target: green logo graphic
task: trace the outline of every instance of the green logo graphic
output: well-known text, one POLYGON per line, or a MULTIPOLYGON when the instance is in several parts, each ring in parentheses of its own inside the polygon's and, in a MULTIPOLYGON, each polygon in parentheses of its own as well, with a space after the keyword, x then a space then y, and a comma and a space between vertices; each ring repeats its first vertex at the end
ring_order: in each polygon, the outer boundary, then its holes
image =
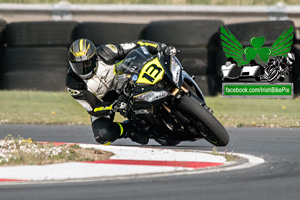
POLYGON ((265 40, 264 36, 257 37, 253 37, 249 40, 252 47, 247 47, 243 48, 241 44, 236 38, 229 30, 227 27, 221 26, 220 32, 221 42, 224 52, 227 58, 232 58, 236 61, 239 66, 249 64, 251 60, 255 60, 257 64, 258 63, 262 65, 266 64, 270 58, 277 56, 282 56, 287 57, 287 55, 290 51, 292 46, 294 34, 293 26, 291 26, 284 31, 276 40, 271 47, 263 47, 265 40))

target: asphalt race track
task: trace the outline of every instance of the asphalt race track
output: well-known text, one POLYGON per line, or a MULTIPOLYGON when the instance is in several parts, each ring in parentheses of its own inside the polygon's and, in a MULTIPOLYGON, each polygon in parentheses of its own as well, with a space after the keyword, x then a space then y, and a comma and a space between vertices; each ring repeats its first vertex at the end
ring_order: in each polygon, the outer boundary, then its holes
MULTIPOLYGON (((61 182, 37 184, 0 185, 0 200, 16 199, 31 200, 70 199, 74 200, 85 199, 105 199, 109 200, 113 199, 124 200, 141 199, 145 200, 162 199, 179 200, 184 199, 188 200, 193 199, 198 200, 203 199, 207 200, 226 199, 230 200, 235 199, 240 200, 266 199, 279 200, 285 199, 292 200, 300 200, 300 128, 226 128, 229 132, 231 140, 229 145, 225 148, 217 148, 221 151, 227 150, 228 152, 243 153, 262 157, 265 161, 265 163, 252 168, 224 172, 187 175, 153 178, 101 181, 96 180, 85 182, 61 182)), ((15 136, 20 135, 25 138, 30 137, 37 141, 75 142, 84 143, 94 143, 92 132, 90 126, 58 126, 36 125, 0 125, 0 138, 3 139, 5 135, 10 134, 15 136)), ((207 141, 201 140, 196 142, 185 142, 174 148, 185 149, 212 150, 212 146, 207 141)), ((114 143, 118 145, 137 145, 126 138, 114 143)), ((158 144, 151 140, 150 145, 156 146, 158 144)))

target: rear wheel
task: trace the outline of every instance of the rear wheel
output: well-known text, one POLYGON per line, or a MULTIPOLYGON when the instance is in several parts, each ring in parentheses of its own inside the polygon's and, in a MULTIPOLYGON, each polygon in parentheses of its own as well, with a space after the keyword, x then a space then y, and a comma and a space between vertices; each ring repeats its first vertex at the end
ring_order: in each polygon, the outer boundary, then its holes
POLYGON ((192 98, 189 96, 185 95, 178 103, 178 107, 181 108, 185 115, 191 119, 190 125, 191 124, 197 129, 197 133, 195 134, 201 134, 202 137, 212 144, 216 146, 226 146, 229 142, 229 136, 226 130, 220 122, 206 109, 202 106, 200 104, 196 99, 192 98))

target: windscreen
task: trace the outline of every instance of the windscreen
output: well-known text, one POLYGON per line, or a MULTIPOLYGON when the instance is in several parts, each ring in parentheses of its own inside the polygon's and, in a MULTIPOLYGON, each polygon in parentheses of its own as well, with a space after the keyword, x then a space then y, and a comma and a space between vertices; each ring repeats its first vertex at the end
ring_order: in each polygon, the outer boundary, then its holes
POLYGON ((123 67, 130 71, 130 68, 134 70, 133 71, 139 70, 143 67, 145 63, 148 59, 152 58, 152 56, 149 52, 146 47, 142 46, 130 52, 125 58, 123 62, 123 67))

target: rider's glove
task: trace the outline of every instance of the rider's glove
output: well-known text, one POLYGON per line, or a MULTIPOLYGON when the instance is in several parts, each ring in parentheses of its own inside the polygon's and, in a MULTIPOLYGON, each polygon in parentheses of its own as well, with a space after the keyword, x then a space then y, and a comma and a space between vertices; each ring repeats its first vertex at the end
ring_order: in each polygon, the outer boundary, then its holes
POLYGON ((171 46, 167 46, 166 44, 162 43, 160 45, 159 43, 158 50, 158 51, 164 54, 165 55, 176 55, 177 51, 175 47, 171 46))
POLYGON ((169 46, 169 55, 176 55, 177 51, 177 49, 175 47, 171 46, 169 46))
POLYGON ((124 95, 120 95, 116 101, 115 102, 113 106, 113 110, 116 112, 121 112, 125 110, 127 106, 128 98, 124 95))

